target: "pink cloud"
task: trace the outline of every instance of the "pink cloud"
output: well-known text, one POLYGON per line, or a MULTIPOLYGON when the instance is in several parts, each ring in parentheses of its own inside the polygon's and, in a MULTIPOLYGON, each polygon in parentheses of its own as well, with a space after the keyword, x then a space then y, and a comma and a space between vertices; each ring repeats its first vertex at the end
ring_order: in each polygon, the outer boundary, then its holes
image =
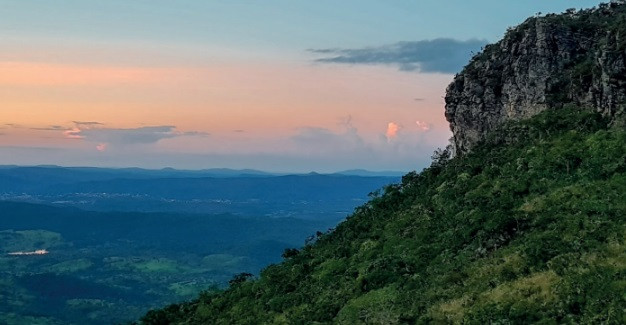
POLYGON ((73 129, 67 130, 63 132, 64 136, 68 139, 81 139, 85 138, 81 135, 81 129, 77 128, 79 127, 74 127, 73 129))
POLYGON ((400 129, 400 126, 397 124, 393 122, 389 122, 387 127, 386 136, 388 142, 392 141, 395 137, 396 138, 398 133, 400 129))
POLYGON ((418 120, 415 122, 418 128, 423 131, 427 131, 431 129, 431 125, 429 123, 418 120))

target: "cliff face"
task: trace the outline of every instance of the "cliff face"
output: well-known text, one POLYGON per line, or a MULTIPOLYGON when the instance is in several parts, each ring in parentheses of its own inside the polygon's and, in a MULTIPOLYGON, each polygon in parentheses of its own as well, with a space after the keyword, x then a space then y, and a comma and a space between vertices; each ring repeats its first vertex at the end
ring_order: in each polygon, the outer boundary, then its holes
POLYGON ((577 12, 571 10, 564 14, 530 18, 516 28, 510 29, 502 40, 485 48, 483 52, 476 55, 447 88, 445 117, 450 123, 456 152, 462 154, 467 152, 491 130, 507 121, 527 118, 547 109, 570 103, 596 110, 609 117, 614 124, 623 123, 626 99, 626 3, 603 4, 599 8, 577 12))

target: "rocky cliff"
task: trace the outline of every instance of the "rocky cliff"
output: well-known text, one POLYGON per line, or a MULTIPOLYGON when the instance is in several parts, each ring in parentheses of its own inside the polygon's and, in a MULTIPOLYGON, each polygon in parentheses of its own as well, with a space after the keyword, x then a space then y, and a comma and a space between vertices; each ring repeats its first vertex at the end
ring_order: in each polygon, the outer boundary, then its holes
POLYGON ((527 118, 547 109, 569 104, 573 104, 594 109, 609 117, 617 125, 624 125, 626 94, 626 5, 624 0, 601 5, 597 8, 579 11, 569 10, 564 14, 529 18, 522 24, 509 30, 501 41, 488 46, 473 58, 463 71, 457 75, 447 89, 445 114, 451 128, 456 152, 462 154, 467 152, 493 129, 507 121, 527 118))

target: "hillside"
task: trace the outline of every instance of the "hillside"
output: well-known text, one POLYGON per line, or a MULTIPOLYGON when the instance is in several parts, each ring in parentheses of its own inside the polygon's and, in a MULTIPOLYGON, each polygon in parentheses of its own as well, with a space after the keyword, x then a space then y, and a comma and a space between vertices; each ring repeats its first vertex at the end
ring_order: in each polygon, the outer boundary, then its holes
POLYGON ((330 233, 321 233, 305 247, 285 250, 283 263, 269 266, 256 278, 244 273, 232 279, 228 290, 202 293, 196 300, 151 311, 141 319, 140 324, 421 324, 433 323, 508 324, 548 323, 621 324, 626 323, 626 131, 622 122, 626 99, 619 62, 624 65, 624 51, 619 42, 626 33, 626 6, 612 3, 599 9, 533 18, 508 32, 504 39, 475 57, 448 89, 446 113, 451 123, 458 156, 450 160, 447 150, 436 153, 431 168, 404 176, 399 184, 386 186, 330 233), (576 48, 576 57, 559 47, 559 43, 576 48), (542 27, 551 34, 531 40, 542 27), (525 68, 510 62, 529 63, 525 68), (539 73, 543 79, 530 80, 539 73), (549 51, 540 50, 544 43, 549 51))
POLYGON ((204 294, 194 301, 151 312, 142 319, 144 324, 182 323, 251 324, 263 319, 267 323, 403 323, 458 322, 483 323, 502 320, 518 323, 546 321, 585 323, 619 323, 625 320, 626 262, 626 131, 607 127, 607 120, 597 113, 568 107, 544 112, 529 120, 508 125, 495 133, 493 137, 462 158, 437 161, 426 171, 405 175, 401 184, 390 186, 362 207, 332 232, 320 235, 316 242, 299 250, 286 250, 283 263, 266 268, 257 279, 251 281, 241 276, 227 291, 204 294), (518 137, 504 145, 497 132, 516 133, 518 137))

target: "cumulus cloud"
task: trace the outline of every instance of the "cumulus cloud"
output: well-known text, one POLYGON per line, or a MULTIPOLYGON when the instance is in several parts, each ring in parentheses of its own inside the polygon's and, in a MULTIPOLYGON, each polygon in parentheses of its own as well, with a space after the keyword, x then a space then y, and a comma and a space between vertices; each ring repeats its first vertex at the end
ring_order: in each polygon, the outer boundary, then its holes
POLYGON ((404 42, 400 42, 383 46, 351 49, 336 48, 332 49, 312 49, 308 51, 324 56, 314 61, 321 63, 354 64, 383 65, 393 65, 404 71, 416 71, 428 73, 455 73, 461 70, 474 53, 479 52, 488 42, 484 40, 473 39, 464 41, 447 38, 436 38, 438 39, 404 42))
POLYGON ((290 137, 290 141, 297 145, 298 151, 331 153, 331 152, 344 154, 349 153, 369 154, 392 155, 399 150, 411 151, 410 147, 420 147, 429 141, 426 137, 433 129, 433 124, 417 120, 414 127, 406 127, 399 123, 394 121, 388 122, 384 131, 376 135, 362 136, 357 129, 352 124, 350 115, 339 122, 343 126, 344 130, 339 132, 320 127, 301 127, 296 134, 290 137))
POLYGON ((352 124, 350 116, 341 120, 340 124, 345 128, 336 130, 320 127, 305 127, 298 129, 297 133, 289 138, 291 146, 285 143, 283 154, 308 160, 305 164, 333 165, 336 170, 351 166, 347 168, 384 169, 404 168, 415 169, 423 167, 429 162, 431 153, 449 138, 449 131, 445 129, 437 129, 432 124, 423 122, 422 127, 429 127, 428 131, 421 129, 417 124, 412 124, 416 120, 410 120, 404 125, 398 120, 386 123, 378 132, 360 132, 352 124))
POLYGON ((387 128, 385 135, 388 142, 390 142, 395 138, 396 138, 401 127, 397 124, 393 122, 389 122, 387 128))

